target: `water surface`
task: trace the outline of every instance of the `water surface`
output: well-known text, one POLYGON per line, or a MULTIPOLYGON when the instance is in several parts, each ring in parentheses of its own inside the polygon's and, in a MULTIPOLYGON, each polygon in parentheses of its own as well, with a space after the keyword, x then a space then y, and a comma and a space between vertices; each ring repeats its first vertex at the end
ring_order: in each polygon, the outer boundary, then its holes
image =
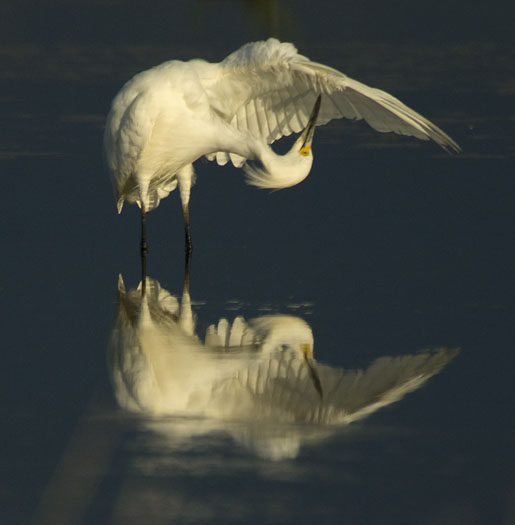
MULTIPOLYGON (((302 522, 397 523, 512 523, 515 519, 513 346, 514 130, 513 41, 496 9, 467 9, 442 17, 428 8, 381 10, 364 32, 359 28, 372 19, 367 9, 325 12, 306 3, 182 2, 159 5, 154 12, 126 9, 118 2, 27 11, 21 3, 5 10, 2 53, 0 159, 5 198, 1 208, 4 251, 1 286, 5 340, 1 387, 5 445, 3 457, 2 522, 91 523, 302 522), (394 94, 442 127, 463 147, 463 155, 450 156, 431 143, 375 133, 361 123, 335 122, 316 132, 314 169, 307 180, 292 189, 268 194, 245 186, 239 170, 199 161, 191 205, 194 244, 190 289, 199 341, 218 320, 288 315, 312 332, 314 364, 322 370, 368 370, 377 359, 424 355, 428 350, 461 348, 459 354, 416 389, 355 422, 329 425, 314 421, 278 421, 251 429, 240 415, 227 421, 200 413, 160 415, 122 410, 116 402, 107 359, 108 342, 117 313, 117 276, 122 273, 128 291, 139 283, 138 210, 130 206, 118 217, 100 154, 103 121, 113 95, 132 74, 166 59, 202 56, 217 61, 244 42, 271 34, 296 43, 302 53, 394 94), (419 31, 403 20, 427 20, 419 31), (262 430, 275 452, 257 438, 262 430)), ((183 288, 182 216, 174 193, 149 216, 149 275, 180 302, 183 288)))

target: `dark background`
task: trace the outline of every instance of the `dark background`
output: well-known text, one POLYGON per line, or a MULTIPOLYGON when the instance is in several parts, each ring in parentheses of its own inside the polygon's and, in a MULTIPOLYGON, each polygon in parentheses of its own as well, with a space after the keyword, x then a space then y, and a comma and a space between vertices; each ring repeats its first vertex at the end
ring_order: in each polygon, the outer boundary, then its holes
MULTIPOLYGON (((3 2, 0 12, 0 147, 2 268, 0 286, 4 340, 0 384, 3 427, 1 505, 1 523, 25 523, 32 517, 48 523, 140 523, 237 522, 308 523, 315 519, 356 523, 515 523, 513 306, 515 106, 513 8, 509 3, 248 1, 106 2, 3 2), (113 96, 133 74, 170 58, 220 60, 243 43, 271 36, 294 42, 301 53, 393 94, 443 128, 463 147, 463 153, 452 157, 433 144, 374 132, 362 123, 334 122, 316 132, 314 168, 306 181, 291 189, 270 194, 245 186, 240 171, 199 160, 191 207, 195 251, 192 269, 192 298, 197 301, 198 331, 225 315, 257 316, 262 310, 292 313, 292 304, 308 304, 296 312, 314 328, 316 359, 337 367, 365 367, 379 355, 404 355, 435 346, 461 347, 458 358, 420 391, 320 445, 304 448, 297 459, 277 464, 256 458, 223 435, 194 439, 186 447, 169 449, 115 409, 105 368, 105 346, 113 313, 117 278, 121 272, 130 287, 139 282, 138 208, 128 205, 118 217, 101 154, 103 123, 113 96), (136 468, 152 460, 161 464, 160 471, 136 468)), ((182 289, 182 219, 176 191, 149 216, 149 274, 175 295, 182 289)))

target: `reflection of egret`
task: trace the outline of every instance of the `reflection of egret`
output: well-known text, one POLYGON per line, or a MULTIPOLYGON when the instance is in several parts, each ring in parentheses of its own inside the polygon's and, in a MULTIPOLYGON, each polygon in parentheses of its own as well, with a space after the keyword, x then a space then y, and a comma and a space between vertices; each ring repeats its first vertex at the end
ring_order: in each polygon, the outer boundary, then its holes
POLYGON ((300 422, 310 424, 309 439, 329 433, 328 426, 348 424, 400 399, 406 394, 422 386, 428 378, 439 372, 455 355, 457 351, 444 349, 397 357, 383 357, 374 361, 365 371, 341 369, 315 363, 312 356, 313 336, 310 326, 301 319, 287 315, 270 315, 247 321, 238 316, 231 324, 224 319, 208 328, 204 344, 195 333, 195 323, 187 288, 181 302, 161 288, 157 281, 147 278, 147 293, 142 295, 139 290, 126 291, 120 279, 117 321, 111 333, 109 349, 109 365, 117 401, 122 408, 148 415, 166 415, 202 417, 224 424, 234 438, 264 455, 277 458, 295 455, 306 436, 304 426, 294 426, 300 422), (314 389, 311 369, 315 370, 323 391, 323 397, 314 389), (306 357, 308 353, 310 359, 308 367, 306 357))
POLYGON ((282 360, 276 361, 277 355, 288 355, 294 360, 304 384, 319 400, 322 396, 322 390, 313 359, 313 338, 311 330, 303 320, 289 316, 276 316, 260 318, 248 324, 239 316, 230 327, 226 320, 220 320, 217 329, 210 327, 206 336, 206 343, 202 344, 195 333, 195 325, 188 288, 184 288, 181 302, 160 287, 158 282, 147 277, 146 294, 141 294, 141 289, 126 291, 120 276, 118 291, 119 305, 117 322, 113 330, 110 345, 117 397, 121 405, 128 409, 158 414, 201 414, 218 415, 220 407, 227 413, 235 399, 231 392, 222 395, 224 402, 213 400, 227 389, 229 383, 251 364, 264 360, 273 367, 283 365, 282 360))
POLYGON ((439 128, 389 94, 362 84, 327 66, 313 62, 298 53, 293 45, 270 39, 266 41, 247 44, 219 63, 211 63, 198 59, 187 62, 169 61, 137 75, 124 86, 115 98, 107 119, 104 140, 105 153, 116 193, 117 205, 120 212, 125 200, 140 205, 142 221, 142 252, 146 249, 144 235, 145 213, 157 207, 161 199, 179 186, 185 224, 187 246, 191 251, 191 239, 189 231, 189 202, 191 186, 194 180, 193 162, 204 155, 222 165, 231 160, 236 167, 244 166, 248 183, 261 188, 285 188, 299 183, 309 174, 313 159, 311 148, 314 126, 324 124, 335 118, 365 119, 374 129, 383 132, 392 131, 426 140, 432 139, 445 149, 459 151, 458 145, 439 128), (289 152, 284 155, 277 155, 268 145, 281 137, 304 130, 289 152), (245 161, 259 161, 259 167, 245 161))
POLYGON ((315 365, 313 361, 313 349, 314 343, 311 328, 300 318, 288 315, 270 315, 253 319, 247 325, 241 317, 236 318, 231 326, 226 319, 221 319, 216 327, 211 324, 206 333, 206 345, 218 347, 238 347, 259 346, 260 351, 265 354, 272 354, 278 350, 282 352, 291 351, 306 364, 313 384, 320 397, 323 398, 323 388, 315 365))

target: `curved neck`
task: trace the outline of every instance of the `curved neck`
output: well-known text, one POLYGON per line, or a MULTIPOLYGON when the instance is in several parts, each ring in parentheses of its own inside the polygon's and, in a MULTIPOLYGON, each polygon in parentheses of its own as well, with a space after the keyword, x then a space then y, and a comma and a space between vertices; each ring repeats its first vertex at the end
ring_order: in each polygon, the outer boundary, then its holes
POLYGON ((262 168, 258 168, 247 164, 244 168, 247 176, 247 182, 260 188, 279 189, 290 187, 299 183, 307 177, 311 168, 313 158, 311 154, 307 157, 302 156, 299 152, 295 144, 292 149, 284 155, 278 155, 267 145, 261 150, 259 159, 262 164, 262 168))
POLYGON ((253 136, 249 133, 242 133, 228 125, 225 131, 227 132, 222 138, 218 137, 215 151, 223 151, 239 155, 249 161, 258 161, 263 166, 257 167, 246 163, 244 167, 248 183, 261 188, 278 189, 294 186, 306 178, 310 172, 313 160, 312 152, 307 156, 300 154, 298 141, 296 141, 290 151, 283 155, 276 154, 272 149, 262 138, 253 136))

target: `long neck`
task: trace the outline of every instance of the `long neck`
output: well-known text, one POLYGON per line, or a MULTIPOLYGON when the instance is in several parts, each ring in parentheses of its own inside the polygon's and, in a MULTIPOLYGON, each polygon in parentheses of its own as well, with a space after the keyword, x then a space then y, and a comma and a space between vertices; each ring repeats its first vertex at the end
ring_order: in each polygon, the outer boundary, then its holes
POLYGON ((299 148, 296 143, 289 152, 284 155, 277 155, 268 144, 262 139, 246 133, 242 133, 228 125, 223 136, 218 137, 216 151, 223 151, 236 154, 252 162, 256 161, 262 165, 257 166, 246 163, 244 169, 248 183, 261 188, 278 189, 294 186, 306 178, 311 168, 313 158, 311 154, 307 158, 299 154, 299 148))

